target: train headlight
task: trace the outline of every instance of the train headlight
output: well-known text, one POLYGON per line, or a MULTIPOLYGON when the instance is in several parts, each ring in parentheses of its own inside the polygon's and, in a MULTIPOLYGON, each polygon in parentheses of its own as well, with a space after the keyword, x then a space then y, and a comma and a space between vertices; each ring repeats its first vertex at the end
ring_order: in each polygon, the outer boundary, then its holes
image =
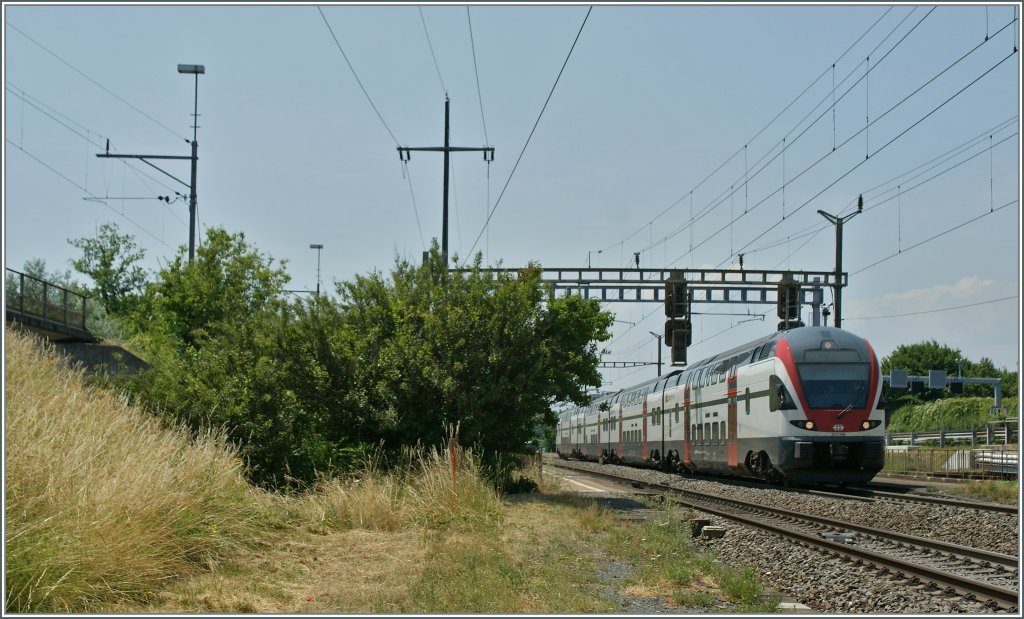
POLYGON ((797 428, 811 431, 816 430, 816 424, 811 420, 791 420, 790 423, 797 428))
POLYGON ((879 420, 869 420, 862 421, 861 428, 863 430, 869 430, 879 426, 882 422, 879 420))
POLYGON ((805 429, 809 430, 813 430, 815 425, 813 421, 807 420, 804 425, 805 429))

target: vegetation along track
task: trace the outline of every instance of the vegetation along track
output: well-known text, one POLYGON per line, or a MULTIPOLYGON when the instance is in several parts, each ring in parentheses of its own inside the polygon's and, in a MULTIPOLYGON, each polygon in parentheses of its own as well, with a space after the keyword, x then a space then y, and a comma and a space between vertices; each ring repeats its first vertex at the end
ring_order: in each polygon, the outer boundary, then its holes
MULTIPOLYGON (((801 545, 819 549, 861 565, 871 566, 890 574, 893 584, 939 591, 951 596, 958 595, 968 600, 980 600, 990 607, 1015 611, 1018 598, 1018 558, 1009 555, 867 526, 851 522, 764 505, 757 502, 672 487, 666 484, 646 482, 645 490, 656 492, 690 508, 786 537, 801 545)), ((622 475, 588 469, 586 473, 632 483, 636 480, 622 475)))

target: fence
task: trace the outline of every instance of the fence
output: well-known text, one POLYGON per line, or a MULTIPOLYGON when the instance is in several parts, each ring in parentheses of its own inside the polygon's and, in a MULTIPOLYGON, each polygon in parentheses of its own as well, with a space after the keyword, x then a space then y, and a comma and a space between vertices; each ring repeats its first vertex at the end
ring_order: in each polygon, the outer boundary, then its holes
POLYGON ((25 316, 36 317, 71 328, 86 331, 86 297, 65 288, 8 268, 7 270, 5 299, 7 310, 17 312, 25 316))
POLYGON ((961 430, 944 430, 924 432, 917 432, 887 433, 886 438, 886 445, 917 445, 932 442, 943 448, 948 444, 991 445, 1015 445, 1019 440, 1019 424, 1017 418, 988 422, 984 428, 961 430))
POLYGON ((995 448, 958 450, 954 449, 932 449, 907 446, 899 446, 887 448, 882 474, 897 474, 921 476, 945 476, 965 479, 1017 478, 1019 473, 1019 454, 1015 446, 1003 446, 995 448))

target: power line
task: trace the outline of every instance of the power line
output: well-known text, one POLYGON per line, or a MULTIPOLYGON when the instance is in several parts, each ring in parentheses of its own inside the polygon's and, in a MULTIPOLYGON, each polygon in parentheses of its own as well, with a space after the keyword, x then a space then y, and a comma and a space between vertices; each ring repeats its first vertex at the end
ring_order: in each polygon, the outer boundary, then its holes
MULTIPOLYGON (((790 147, 804 135, 822 119, 827 113, 829 108, 825 108, 809 125, 794 138, 790 139, 794 133, 819 107, 828 100, 830 96, 833 97, 833 106, 847 97, 866 75, 863 75, 856 81, 837 99, 834 98, 835 89, 843 85, 855 72, 857 68, 853 68, 847 75, 837 86, 834 86, 832 92, 827 94, 815 105, 811 109, 807 114, 790 129, 780 142, 778 142, 754 164, 755 168, 761 165, 751 176, 748 169, 741 178, 745 188, 750 179, 755 178, 779 157, 784 155, 785 150, 790 147), (784 147, 779 152, 766 161, 764 160, 775 151, 780 146, 784 147), (764 161, 764 165, 760 164, 764 161)), ((752 207, 745 210, 741 218, 762 204, 780 191, 784 191, 786 185, 791 183, 819 164, 859 135, 861 131, 867 131, 867 127, 859 131, 838 146, 833 145, 832 151, 826 154, 795 176, 787 180, 785 180, 781 187, 766 196, 752 207)), ((680 232, 691 226, 723 203, 726 199, 731 197, 735 189, 725 190, 714 199, 700 212, 696 218, 692 218, 688 224, 683 224, 658 243, 665 242, 680 232)), ((930 11, 920 20, 875 63, 871 68, 875 68, 899 46, 907 37, 912 32, 930 15, 932 11, 930 11)), ((737 156, 739 152, 738 150, 731 158, 721 165, 710 175, 703 180, 695 189, 705 182, 727 163, 737 156)), ((883 40, 887 40, 906 20, 913 12, 912 10, 883 40)), ((722 231, 720 230, 710 237, 707 238, 697 246, 690 249, 690 251, 699 247, 722 231)), ((657 244, 653 242, 650 247, 643 249, 643 252, 654 248, 657 244)), ((826 73, 823 73, 810 85, 812 86, 826 73)), ((740 178, 733 183, 734 187, 739 184, 740 178)), ((684 254, 672 262, 674 263, 686 255, 684 254)), ((881 43, 872 51, 872 53, 880 47, 881 43)), ((740 218, 730 221, 730 225, 740 218)), ((872 121, 869 125, 874 123, 876 121, 872 121)), ((692 197, 692 189, 690 194, 692 197)))
POLYGON ((16 144, 8 138, 4 139, 9 145, 13 146, 44 167, 93 198, 97 202, 101 203, 109 209, 131 223, 144 232, 172 251, 175 250, 154 234, 127 216, 113 208, 102 198, 94 195, 82 186, 23 148, 22 146, 16 144))
POLYGON ((426 251, 426 247, 418 214, 418 209, 416 203, 411 180, 411 173, 408 167, 407 162, 403 162, 403 174, 407 179, 415 217, 423 251, 426 251))
POLYGON ((495 204, 491 209, 485 221, 484 225, 470 249, 467 255, 471 255, 476 246, 487 227, 505 192, 539 123, 569 60, 576 45, 593 7, 591 5, 587 12, 571 47, 533 127, 515 164, 495 204))
POLYGON ((429 34, 423 13, 422 7, 418 7, 421 20, 431 54, 440 83, 442 87, 443 94, 447 97, 448 91, 443 81, 443 80, 429 34))
MULTIPOLYGON (((860 161, 794 210, 789 215, 793 214, 806 206, 825 192, 890 145, 997 68, 1014 55, 1011 53, 1002 59, 912 124, 873 152, 866 158, 860 161)), ((785 220, 780 220, 768 227, 753 239, 739 249, 741 251, 781 224, 785 220)), ((835 151, 831 151, 799 173, 794 179, 801 176, 817 165, 835 151)), ((725 230, 733 222, 729 222, 713 234, 706 237, 697 247, 701 246, 725 230)), ((867 128, 862 128, 847 139, 840 147, 850 142, 867 128)), ((750 212, 780 190, 777 189, 752 207, 750 212)), ((687 254, 684 254, 672 262, 678 261, 687 254)), ((896 104, 898 106, 907 100, 905 99, 896 104)), ((744 213, 741 217, 748 213, 744 213)))
POLYGON ((1018 203, 1019 202, 1015 199, 991 210, 961 223, 955 226, 917 243, 879 260, 854 272, 849 275, 855 275, 860 273, 897 256, 902 255, 915 248, 964 227, 969 224, 979 220, 1003 209, 1018 203))
MULTIPOLYGON (((42 101, 8 82, 6 90, 15 96, 69 131, 82 138, 89 144, 99 149, 104 149, 103 145, 95 142, 87 135, 83 134, 74 128, 68 125, 68 123, 75 125, 89 133, 104 139, 102 134, 84 126, 42 102, 42 101), (67 123, 56 117, 61 116, 67 123), (14 90, 21 90, 20 94, 14 90)), ((168 185, 134 167, 128 162, 123 160, 120 162, 138 175, 143 175, 166 189, 171 190, 168 185)))
MULTIPOLYGON (((755 140, 772 125, 830 71, 839 62, 895 7, 889 8, 834 61, 798 95, 780 111, 752 137, 746 141, 746 144, 735 152, 714 170, 700 181, 688 192, 682 196, 657 215, 648 223, 652 223, 667 213, 689 195, 690 195, 716 174, 726 165, 738 156, 741 152, 745 153, 747 146, 755 140)), ((620 241, 601 250, 606 251, 628 240, 643 230, 649 224, 645 224, 620 241)), ((744 176, 744 185, 749 178, 744 176)), ((812 109, 818 109, 816 104, 812 109)), ((902 20, 896 27, 902 24, 902 20)), ((760 163, 756 161, 755 166, 760 163)))
POLYGON ((339 41, 322 10, 320 6, 316 6, 333 39, 361 89, 371 106, 386 130, 392 138, 397 147, 399 142, 383 118, 361 81, 353 66, 347 57, 339 41))
POLYGON ((28 35, 9 22, 5 23, 11 28, 67 66, 106 92, 148 119, 177 137, 187 141, 187 139, 143 111, 139 108, 118 95, 95 80, 28 35))
POLYGON ((481 117, 486 144, 490 143, 487 132, 481 93, 479 76, 475 49, 475 45, 470 14, 469 5, 466 6, 467 17, 467 21, 469 25, 469 29, 476 82, 478 94, 478 100, 480 105, 481 117))
MULTIPOLYGON (((1007 124, 1003 123, 994 130, 985 132, 984 136, 972 139, 965 143, 927 162, 884 183, 877 185, 869 191, 873 191, 897 180, 932 163, 933 165, 904 180, 903 182, 914 179, 948 161, 959 154, 1000 130, 1005 128, 1007 124)), ((901 190, 902 194, 908 193, 969 162, 987 152, 991 153, 994 147, 1010 140, 1019 134, 1015 132, 991 144, 986 148, 944 169, 916 184, 901 190)), ((800 232, 789 236, 786 240, 780 239, 744 253, 749 254, 777 247, 789 240, 799 239, 810 234, 811 238, 794 251, 790 252, 789 257, 793 256, 809 243, 816 235, 830 227, 828 223, 814 225, 800 232)), ((898 196, 892 196, 866 207, 864 211, 872 210, 892 201, 898 196)), ((893 190, 895 186, 881 192, 882 195, 893 190)), ((853 208, 851 203, 845 208, 853 208)))
POLYGON ((1017 294, 1007 297, 958 306, 898 314, 850 318, 844 317, 844 321, 861 320, 887 319, 892 318, 912 316, 942 312, 966 308, 1001 302, 1018 298, 1017 294))

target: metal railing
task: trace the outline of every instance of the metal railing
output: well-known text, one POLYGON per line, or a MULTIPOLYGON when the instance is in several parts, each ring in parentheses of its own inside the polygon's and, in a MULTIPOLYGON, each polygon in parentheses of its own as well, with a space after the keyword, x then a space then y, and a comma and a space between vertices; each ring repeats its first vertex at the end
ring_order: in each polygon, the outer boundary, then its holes
POLYGON ((63 287, 17 271, 7 268, 5 291, 6 310, 17 312, 25 316, 36 317, 71 328, 86 331, 86 309, 87 297, 63 287))
POLYGON ((947 443, 963 443, 973 445, 999 445, 1016 444, 1019 440, 1019 423, 1017 418, 990 421, 982 428, 959 430, 942 430, 922 432, 891 432, 886 435, 886 445, 917 445, 934 441, 939 447, 945 447, 947 443))
POLYGON ((997 445, 988 448, 944 449, 914 448, 907 446, 890 447, 886 450, 885 463, 882 474, 892 474, 954 477, 968 479, 985 479, 995 477, 1017 477, 1019 473, 1019 453, 1014 445, 997 445))

